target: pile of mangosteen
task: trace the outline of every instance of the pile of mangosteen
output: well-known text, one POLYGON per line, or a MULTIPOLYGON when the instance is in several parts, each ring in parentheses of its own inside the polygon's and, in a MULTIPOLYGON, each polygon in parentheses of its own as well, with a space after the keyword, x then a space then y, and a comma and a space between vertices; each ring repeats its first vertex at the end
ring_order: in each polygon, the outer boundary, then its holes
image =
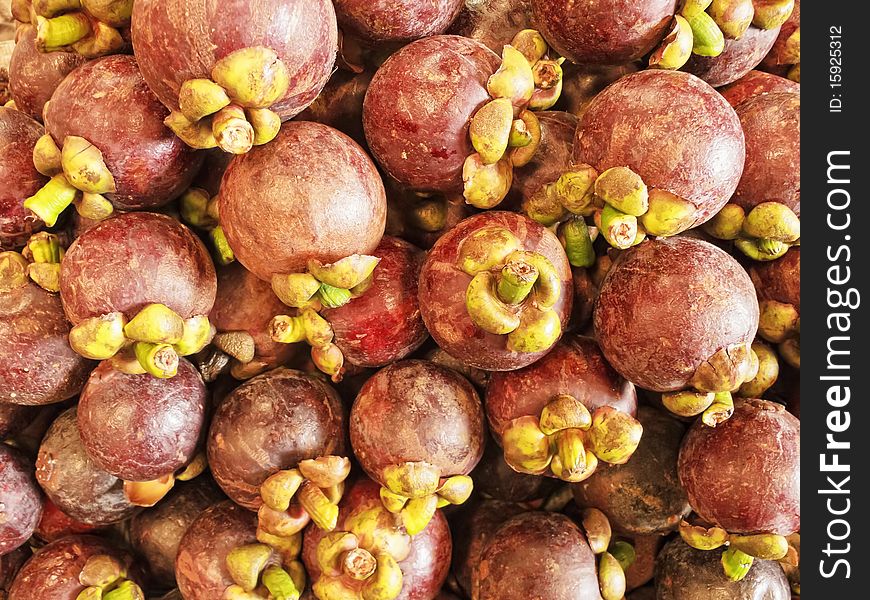
POLYGON ((240 0, 11 0, 7 98, 0 115, 0 597, 9 600, 789 600, 800 595, 800 171, 800 13, 798 0, 240 0))

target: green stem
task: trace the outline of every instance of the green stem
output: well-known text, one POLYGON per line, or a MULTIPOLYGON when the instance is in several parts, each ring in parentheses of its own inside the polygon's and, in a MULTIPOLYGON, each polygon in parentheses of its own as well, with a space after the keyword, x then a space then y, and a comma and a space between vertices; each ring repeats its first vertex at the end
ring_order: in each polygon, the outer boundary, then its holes
POLYGON ((515 305, 524 301, 528 296, 538 278, 538 270, 532 265, 522 262, 511 262, 504 266, 501 272, 501 277, 497 285, 497 293, 500 299, 505 303, 515 305))
POLYGON ((71 45, 87 37, 91 32, 91 23, 89 17, 83 13, 70 13, 48 19, 38 15, 36 27, 37 31, 36 42, 37 48, 43 50, 47 48, 58 48, 71 45))
POLYGON ((24 201, 24 207, 29 209, 37 215, 47 226, 51 227, 55 225, 59 216, 75 199, 79 191, 68 182, 65 176, 61 174, 54 177, 35 194, 24 201))

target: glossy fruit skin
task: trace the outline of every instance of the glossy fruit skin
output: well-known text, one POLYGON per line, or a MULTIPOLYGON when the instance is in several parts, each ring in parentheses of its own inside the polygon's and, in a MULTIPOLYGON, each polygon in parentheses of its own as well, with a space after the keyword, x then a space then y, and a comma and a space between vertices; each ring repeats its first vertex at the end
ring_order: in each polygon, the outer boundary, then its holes
POLYGON ((762 202, 776 201, 788 206, 800 217, 800 93, 772 93, 748 99, 736 108, 746 139, 746 165, 742 177, 732 200, 748 211, 762 202))
POLYGON ((164 205, 188 188, 202 161, 202 156, 183 143, 162 122, 169 112, 146 86, 134 57, 125 55, 115 55, 91 61, 77 68, 58 85, 45 111, 46 130, 60 148, 67 136, 82 136, 101 150, 106 165, 114 177, 117 192, 105 195, 117 208, 127 210, 156 208, 164 205))
POLYGON ((530 512, 514 517, 502 525, 484 546, 480 556, 478 600, 516 600, 532 598, 536 595, 553 600, 600 600, 594 556, 581 530, 566 516, 556 513, 530 512))
POLYGON ((59 415, 44 436, 36 461, 36 477, 39 484, 53 503, 62 511, 71 517, 86 524, 100 526, 120 522, 132 516, 141 509, 128 502, 123 490, 123 482, 98 467, 89 457, 81 440, 77 425, 76 409, 72 408, 59 415))
POLYGON ((474 597, 479 583, 479 568, 481 552, 500 526, 513 517, 523 513, 527 510, 523 505, 508 501, 478 497, 451 517, 451 531, 453 535, 453 548, 452 567, 458 583, 468 597, 474 597))
POLYGON ((621 254, 602 284, 593 318, 596 335, 602 350, 611 365, 628 380, 645 389, 662 392, 684 389, 698 367, 720 349, 736 344, 752 343, 758 326, 759 310, 751 280, 741 265, 725 252, 706 242, 688 237, 678 236, 647 241, 621 254), (661 340, 669 340, 665 347, 661 340))
POLYGON ((377 42, 396 41, 407 41, 441 33, 448 27, 464 4, 464 0, 436 0, 432 2, 420 2, 416 0, 334 0, 338 22, 343 31, 355 34, 365 39, 377 42))
POLYGON ((102 362, 92 373, 81 394, 77 412, 77 420, 82 441, 91 459, 109 473, 121 479, 132 481, 149 481, 173 473, 189 462, 195 454, 204 424, 208 394, 205 384, 194 366, 183 358, 179 360, 177 375, 166 381, 147 374, 131 375, 115 370, 109 361, 102 362))
POLYGON ((632 415, 637 413, 637 395, 633 384, 623 378, 609 365, 595 341, 591 338, 572 335, 566 337, 548 354, 532 365, 515 371, 493 373, 487 386, 485 406, 491 431, 497 442, 513 420, 525 416, 539 417, 545 406, 560 394, 569 394, 581 402, 592 412, 603 406, 609 406, 632 415))
POLYGON ((333 6, 329 0, 266 0, 255 3, 240 2, 219 4, 205 0, 141 0, 134 5, 132 20, 132 39, 135 52, 141 63, 142 73, 149 86, 163 104, 176 110, 179 88, 188 79, 208 77, 216 62, 234 51, 248 47, 265 46, 274 50, 290 72, 290 86, 284 97, 271 107, 284 120, 294 116, 311 103, 326 83, 332 72, 338 40, 337 28, 333 6))
POLYGON ((423 320, 436 343, 449 354, 469 366, 492 371, 514 370, 529 365, 544 356, 547 351, 520 353, 507 350, 505 336, 490 334, 475 326, 468 315, 465 298, 468 285, 473 278, 459 269, 458 261, 461 244, 471 234, 486 227, 500 227, 506 229, 519 239, 522 249, 541 254, 552 262, 562 282, 561 294, 553 309, 559 314, 564 329, 571 311, 573 286, 570 266, 560 243, 554 234, 525 216, 510 212, 488 211, 465 219, 439 239, 428 255, 420 275, 419 298, 423 320))
POLYGON ((714 89, 693 75, 676 71, 646 70, 624 76, 600 93, 587 107, 579 124, 574 145, 574 162, 590 164, 600 172, 615 166, 627 166, 639 174, 648 187, 667 191, 692 203, 696 208, 694 225, 701 224, 717 213, 731 197, 740 179, 745 158, 744 135, 735 112, 714 89))
POLYGON ((233 160, 223 177, 220 195, 220 222, 237 259, 249 270, 265 281, 270 281, 273 275, 305 271, 308 260, 315 259, 328 264, 352 254, 372 254, 383 234, 386 216, 386 196, 380 176, 373 162, 358 144, 337 130, 320 123, 293 121, 283 125, 275 140, 233 160))
POLYGON ((762 60, 773 46, 779 33, 780 28, 762 29, 751 25, 740 39, 726 39, 723 52, 718 57, 705 57, 693 54, 683 69, 699 77, 714 87, 720 87, 731 83, 739 79, 760 64, 762 60))
POLYGON ((50 99, 56 88, 70 72, 88 60, 75 52, 52 52, 46 53, 38 51, 35 46, 36 30, 30 26, 23 26, 18 35, 18 41, 15 45, 9 67, 9 87, 17 109, 38 121, 42 120, 44 106, 50 99))
POLYGON ((221 597, 226 588, 234 583, 226 567, 226 557, 229 552, 242 545, 256 543, 257 515, 229 501, 224 501, 208 507, 189 525, 180 542, 175 562, 175 576, 184 600, 213 600, 221 597))
POLYGON ((422 191, 460 191, 462 187, 461 173, 465 159, 474 152, 467 132, 473 113, 491 99, 485 87, 488 79, 498 68, 501 62, 498 56, 482 44, 466 38, 442 35, 425 38, 409 44, 392 55, 376 72, 366 94, 363 110, 363 123, 367 141, 373 155, 383 169, 391 176, 407 187, 422 191))
POLYGON ((23 113, 13 109, 0 107, 0 250, 10 250, 23 246, 30 234, 42 228, 42 222, 30 211, 23 207, 24 200, 38 191, 49 180, 36 170, 33 164, 33 150, 37 140, 45 133, 40 124, 23 113))
POLYGON ((749 273, 758 294, 759 301, 771 300, 785 304, 791 304, 800 314, 800 284, 801 280, 800 247, 794 247, 781 258, 773 261, 763 262, 754 262, 750 265, 749 273))
POLYGON ((733 417, 713 429, 697 421, 688 432, 681 447, 678 466, 680 480, 687 493, 691 506, 700 517, 723 528, 730 533, 772 533, 788 535, 800 529, 800 421, 779 404, 764 400, 736 399, 733 417), (742 482, 738 487, 731 484, 735 481, 742 482))
POLYGON ((379 367, 404 358, 422 345, 428 337, 421 315, 417 296, 419 272, 425 258, 425 252, 398 238, 384 237, 372 254, 381 259, 373 274, 373 285, 359 297, 340 308, 323 310, 321 315, 328 320, 335 333, 334 343, 341 349, 346 361, 361 367, 379 367))
POLYGON ((116 547, 106 540, 91 535, 75 535, 60 539, 40 549, 20 570, 9 591, 9 600, 74 600, 86 588, 78 581, 81 571, 88 559, 98 555, 108 555, 114 557, 129 569, 133 563, 132 556, 116 547))
POLYGON ((466 1, 461 11, 448 30, 448 33, 463 36, 483 43, 495 53, 500 54, 504 45, 510 44, 516 33, 524 29, 532 28, 530 0, 480 0, 471 2, 466 1))
POLYGON ((659 554, 656 565, 656 598, 663 600, 790 600, 792 596, 786 576, 778 562, 756 559, 745 578, 738 582, 730 581, 723 571, 721 561, 721 551, 703 551, 692 548, 677 537, 668 543, 659 554))
MULTIPOLYGON (((409 556, 398 563, 403 573, 403 588, 395 600, 429 600, 435 598, 449 572, 452 547, 451 532, 442 513, 438 511, 423 531, 411 538, 409 556)), ((382 505, 379 494, 379 486, 367 478, 361 478, 348 487, 339 505, 340 511, 336 531, 343 531, 348 518, 362 511, 377 511, 385 522, 392 522, 391 531, 404 533, 400 517, 390 515, 382 505)), ((309 576, 309 585, 321 577, 321 571, 316 556, 317 545, 324 535, 323 531, 316 527, 308 527, 304 534, 302 558, 309 576)))
POLYGON ((786 92, 800 93, 800 84, 782 77, 761 71, 753 70, 736 81, 717 90, 726 98, 726 100, 735 108, 749 99, 762 94, 786 92))
POLYGON ((455 371, 426 361, 404 360, 393 364, 379 371, 364 384, 352 407, 349 421, 351 446, 362 467, 371 478, 384 485, 383 471, 386 467, 407 462, 425 461, 440 469, 442 477, 470 473, 483 454, 484 438, 483 413, 479 397, 470 383, 455 371))
POLYGON ((144 511, 133 518, 130 525, 130 535, 133 545, 148 565, 149 573, 164 587, 175 586, 175 559, 182 537, 193 522, 205 509, 225 499, 209 476, 195 478, 192 482, 178 483, 169 495, 156 506, 144 511))
POLYGON ((471 474, 475 486, 475 490, 488 497, 507 502, 528 502, 542 499, 552 492, 554 488, 552 479, 516 472, 506 463, 503 452, 494 440, 488 438, 483 457, 471 474))
POLYGON ((4 555, 23 545, 31 536, 39 520, 42 510, 43 502, 42 495, 34 478, 31 462, 20 452, 4 444, 0 444, 0 507, 0 555, 4 555))
POLYGON ((26 285, 6 293, 0 293, 0 338, 3 342, 0 346, 0 402, 27 405, 43 405, 64 401, 79 393, 95 363, 81 357, 70 348, 68 341, 70 325, 65 316, 60 298, 29 281, 26 285))
POLYGON ((121 311, 129 320, 149 303, 163 303, 184 319, 197 315, 207 315, 213 306, 217 284, 213 262, 202 242, 184 226, 169 216, 153 213, 126 213, 106 220, 82 234, 69 248, 61 264, 61 297, 67 317, 75 324, 85 319, 121 311))
POLYGON ((216 481, 230 498, 245 508, 256 510, 263 504, 258 489, 266 478, 279 470, 293 468, 302 460, 328 455, 343 455, 345 450, 345 421, 344 410, 337 392, 321 379, 295 370, 279 368, 251 379, 237 388, 220 404, 212 420, 207 443, 209 465, 216 481))
POLYGON ((644 2, 634 2, 630 0, 595 0, 579 3, 568 0, 532 0, 531 5, 534 25, 561 56, 579 64, 618 64, 637 60, 650 51, 665 37, 679 4, 676 0, 651 0, 644 2))
POLYGON ((214 305, 209 315, 210 321, 219 332, 245 331, 253 337, 256 351, 254 360, 265 363, 270 369, 287 363, 297 352, 297 346, 272 341, 269 331, 269 324, 274 316, 288 313, 289 309, 275 295, 269 283, 258 278, 239 263, 235 261, 229 265, 217 267, 217 294, 214 305))
POLYGON ((513 181, 509 197, 518 200, 526 200, 545 185, 554 182, 571 167, 574 138, 578 121, 576 117, 570 113, 557 111, 543 111, 535 113, 541 125, 541 142, 531 161, 526 165, 514 169, 513 181))
POLYGON ((571 486, 577 503, 582 506, 598 508, 604 512, 615 530, 630 534, 664 534, 676 530, 682 518, 687 517, 691 511, 685 491, 681 487, 677 471, 677 460, 681 441, 685 432, 685 426, 667 414, 651 407, 641 406, 636 416, 643 426, 643 434, 639 446, 625 465, 601 464, 593 477, 571 486))

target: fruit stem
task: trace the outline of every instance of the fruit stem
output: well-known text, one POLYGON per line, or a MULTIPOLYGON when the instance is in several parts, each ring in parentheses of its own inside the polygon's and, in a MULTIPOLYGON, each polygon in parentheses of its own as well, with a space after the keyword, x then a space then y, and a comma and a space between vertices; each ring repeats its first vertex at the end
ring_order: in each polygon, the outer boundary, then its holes
POLYGON ((502 301, 508 304, 514 305, 519 304, 527 298, 538 278, 538 271, 533 265, 523 262, 518 261, 506 264, 501 271, 501 277, 497 285, 497 294, 502 301))
POLYGON ((377 563, 375 557, 369 552, 362 548, 355 548, 345 553, 341 561, 342 567, 342 571, 353 579, 361 581, 370 577, 375 571, 377 567, 377 563))
POLYGON ((253 146, 255 134, 253 126, 247 120, 244 110, 241 106, 231 104, 218 111, 214 116, 212 122, 212 133, 219 147, 226 152, 237 155, 247 153, 253 146))

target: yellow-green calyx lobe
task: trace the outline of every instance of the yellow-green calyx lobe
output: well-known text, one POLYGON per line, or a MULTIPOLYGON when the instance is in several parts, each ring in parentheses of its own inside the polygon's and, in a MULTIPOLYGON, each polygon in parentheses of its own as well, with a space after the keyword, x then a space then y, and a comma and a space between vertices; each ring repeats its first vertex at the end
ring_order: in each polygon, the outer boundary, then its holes
POLYGON ((562 293, 562 282, 552 263, 545 257, 537 253, 520 250, 518 239, 509 231, 500 227, 486 227, 471 234, 461 245, 457 266, 472 277, 466 290, 466 307, 471 321, 482 330, 495 335, 506 335, 506 347, 513 352, 540 352, 552 346, 561 335, 561 322, 554 308, 562 293))
POLYGON ((301 461, 296 468, 276 472, 264 481, 260 488, 260 494, 264 504, 259 513, 259 527, 270 535, 285 538, 299 534, 308 522, 312 521, 320 528, 326 531, 330 531, 335 528, 338 517, 338 503, 343 493, 344 482, 350 472, 350 460, 344 457, 330 455, 308 460, 301 461))
POLYGON ((456 475, 443 478, 438 468, 426 462, 407 462, 386 467, 382 475, 383 486, 380 493, 383 506, 390 512, 400 516, 405 529, 409 535, 417 535, 426 527, 438 508, 451 504, 456 505, 464 503, 471 495, 473 488, 473 481, 466 475, 456 475))
POLYGON ((557 396, 545 406, 538 418, 530 415, 514 419, 501 435, 507 464, 518 472, 538 475, 549 474, 569 482, 579 482, 589 477, 596 470, 599 460, 613 464, 621 464, 627 461, 638 446, 642 433, 642 426, 634 417, 610 407, 600 407, 591 413, 582 402, 569 395, 557 396))
POLYGON ((179 92, 178 109, 166 118, 165 123, 176 135, 193 148, 202 149, 218 147, 229 153, 245 154, 254 146, 268 143, 276 137, 280 129, 281 117, 270 108, 285 96, 290 86, 290 75, 286 65, 271 48, 258 46, 240 49, 218 60, 212 70, 210 78, 195 78, 183 83, 179 92))

